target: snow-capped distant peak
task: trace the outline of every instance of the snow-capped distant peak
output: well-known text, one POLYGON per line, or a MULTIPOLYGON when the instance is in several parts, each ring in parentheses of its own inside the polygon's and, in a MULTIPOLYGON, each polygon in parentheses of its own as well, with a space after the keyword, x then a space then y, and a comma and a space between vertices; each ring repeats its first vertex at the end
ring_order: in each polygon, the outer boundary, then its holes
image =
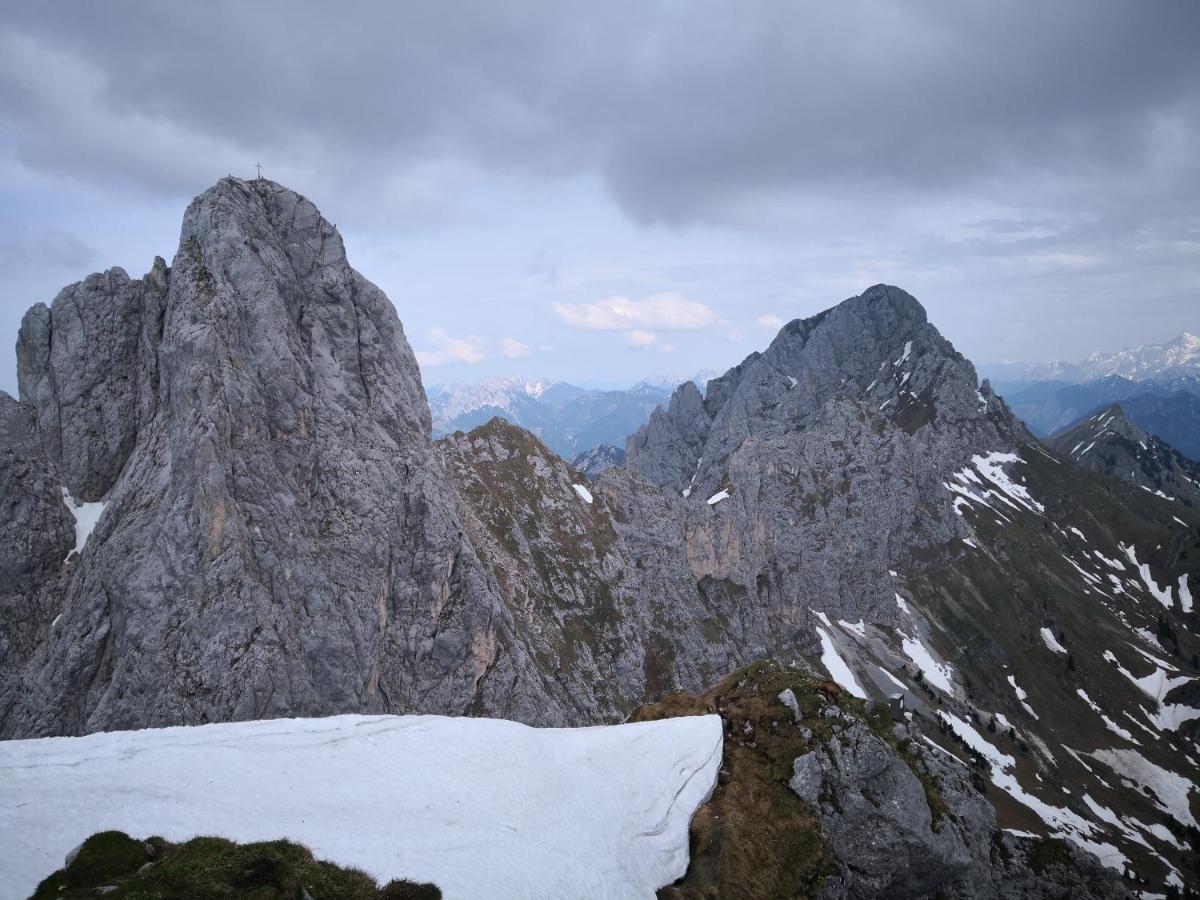
POLYGON ((520 396, 538 400, 555 382, 548 381, 530 381, 520 376, 505 376, 474 383, 461 383, 449 385, 440 389, 436 399, 431 397, 431 406, 436 419, 450 421, 462 415, 487 407, 494 407, 510 414, 515 413, 514 404, 520 396))
POLYGON ((1150 379, 1170 375, 1200 373, 1200 337, 1184 331, 1176 337, 1163 343, 1146 345, 1110 352, 1095 351, 1079 363, 1059 361, 1032 367, 1024 374, 1030 379, 1063 380, 1082 382, 1112 376, 1120 376, 1131 379, 1150 379))

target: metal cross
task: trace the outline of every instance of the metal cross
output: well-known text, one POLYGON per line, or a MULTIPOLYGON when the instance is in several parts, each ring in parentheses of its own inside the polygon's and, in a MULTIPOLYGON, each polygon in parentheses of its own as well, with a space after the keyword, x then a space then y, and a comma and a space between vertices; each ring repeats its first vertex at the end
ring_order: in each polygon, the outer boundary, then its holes
POLYGON ((261 181, 261 164, 256 163, 257 179, 261 181))

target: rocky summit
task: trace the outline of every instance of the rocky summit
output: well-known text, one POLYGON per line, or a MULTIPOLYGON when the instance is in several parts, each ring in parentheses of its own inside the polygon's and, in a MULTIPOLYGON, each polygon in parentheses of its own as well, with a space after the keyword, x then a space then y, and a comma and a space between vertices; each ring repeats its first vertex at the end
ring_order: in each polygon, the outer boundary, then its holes
POLYGON ((1200 465, 1184 456, 1167 442, 1143 430, 1131 421, 1119 404, 1110 404, 1075 425, 1052 436, 1046 443, 1083 467, 1124 480, 1164 499, 1176 500, 1190 507, 1200 506, 1200 465))
MULTIPOLYGON (((349 265, 340 236, 307 199, 269 180, 223 179, 188 206, 176 255, 136 281, 117 268, 88 278, 27 312, 18 339, 19 399, 0 394, 0 735, 11 738, 276 717, 375 712, 500 716, 540 725, 605 724, 685 690, 697 712, 733 693, 756 711, 740 722, 725 708, 727 756, 764 727, 777 737, 766 778, 807 832, 802 896, 1015 896, 971 892, 997 878, 1024 879, 1028 896, 1121 896, 1127 891, 1196 889, 1200 644, 1192 594, 1200 583, 1200 512, 1177 496, 1083 466, 1070 448, 1038 442, 902 289, 880 284, 811 318, 785 324, 769 347, 700 387, 685 382, 626 444, 567 464, 532 434, 499 418, 435 441, 419 371, 393 303, 349 265), (799 674, 760 705, 743 678, 712 695, 728 673, 771 663, 799 674), (905 892, 888 879, 884 862, 910 852, 905 892), (887 844, 863 846, 862 833, 878 827, 887 844), (896 722, 872 729, 872 714, 885 707, 896 722)), ((695 851, 696 865, 672 897, 730 882, 723 853, 695 851)), ((722 787, 721 802, 740 808, 736 778, 722 787)))

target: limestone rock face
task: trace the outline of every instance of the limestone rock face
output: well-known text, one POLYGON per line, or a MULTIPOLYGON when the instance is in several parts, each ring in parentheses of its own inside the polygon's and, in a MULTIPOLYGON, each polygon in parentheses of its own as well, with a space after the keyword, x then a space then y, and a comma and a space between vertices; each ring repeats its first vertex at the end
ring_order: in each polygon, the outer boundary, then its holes
POLYGON ((570 461, 573 467, 583 472, 590 478, 594 478, 602 472, 612 468, 623 466, 625 458, 625 450, 610 444, 602 444, 575 455, 570 461))
POLYGON ((995 827, 995 812, 980 795, 972 790, 961 766, 934 758, 933 753, 915 752, 916 762, 907 765, 885 741, 856 720, 823 747, 795 759, 791 786, 798 796, 819 808, 826 837, 842 871, 824 882, 823 897, 865 897, 872 896, 923 897, 938 891, 957 896, 971 896, 971 885, 987 881, 989 861, 988 846, 995 827), (924 766, 943 792, 955 791, 954 815, 943 815, 935 822, 923 786, 910 765, 924 766))
POLYGON ((42 454, 34 435, 32 412, 5 393, 0 392, 0 593, 31 588, 41 578, 58 570, 74 544, 74 522, 65 504, 54 468, 42 454))
POLYGON ((840 871, 824 880, 819 895, 830 900, 883 897, 909 898, 944 897, 999 898, 1059 897, 1080 899, 1130 897, 1113 871, 1104 869, 1087 855, 1062 844, 1059 864, 1036 871, 1028 864, 1036 844, 998 831, 995 810, 972 785, 967 769, 940 752, 916 747, 920 734, 905 725, 898 728, 909 748, 906 759, 857 719, 821 747, 795 759, 791 788, 798 796, 818 809, 824 834, 840 871), (916 771, 920 771, 935 791, 941 806, 936 817, 916 771))
MULTIPOLYGON (((928 323, 923 309, 909 294, 889 286, 878 286, 811 319, 788 323, 767 350, 710 382, 704 398, 692 383, 680 386, 666 411, 661 410, 628 442, 626 467, 699 505, 728 492, 728 498, 715 501, 713 526, 691 537, 712 574, 742 584, 772 622, 806 632, 810 608, 836 612, 848 618, 891 622, 895 607, 888 572, 920 550, 966 536, 942 481, 975 453, 1011 448, 1025 432, 986 384, 978 388, 974 368, 928 323)), ((763 634, 757 639, 776 649, 780 642, 763 634)))
MULTIPOLYGON (((196 199, 186 212, 179 249, 168 277, 160 264, 140 283, 113 271, 63 292, 50 311, 33 309, 22 332, 22 393, 36 412, 36 429, 47 457, 63 466, 62 483, 86 496, 107 495, 107 504, 64 589, 41 598, 48 617, 58 619, 0 705, 0 734, 80 733, 125 727, 359 710, 462 711, 475 702, 499 705, 475 694, 485 671, 507 696, 521 696, 529 666, 495 656, 505 617, 456 516, 456 497, 436 465, 419 371, 394 309, 381 292, 348 266, 340 236, 307 200, 270 182, 228 178, 196 199), (65 353, 80 353, 81 374, 70 377, 65 353)), ((537 689, 520 712, 532 719, 547 703, 537 689)), ((565 718, 549 704, 545 718, 565 718)))
MULTIPOLYGON (((657 696, 680 686, 696 691, 738 665, 745 655, 738 644, 727 637, 729 597, 717 586, 697 585, 686 555, 687 514, 682 504, 625 470, 610 468, 591 484, 531 435, 497 418, 467 434, 458 433, 438 441, 447 474, 461 497, 463 521, 473 546, 490 569, 505 607, 511 612, 546 689, 570 710, 567 721, 612 721, 622 718, 647 695, 657 696)), ((507 706, 492 711, 502 716, 521 713, 507 706)))
POLYGON ((17 339, 19 399, 33 409, 35 426, 46 455, 57 464, 64 484, 77 500, 98 501, 112 486, 136 443, 139 430, 154 417, 158 400, 158 347, 162 332, 169 274, 164 261, 159 257, 143 279, 132 280, 118 267, 65 288, 49 307, 38 303, 26 313, 17 339))

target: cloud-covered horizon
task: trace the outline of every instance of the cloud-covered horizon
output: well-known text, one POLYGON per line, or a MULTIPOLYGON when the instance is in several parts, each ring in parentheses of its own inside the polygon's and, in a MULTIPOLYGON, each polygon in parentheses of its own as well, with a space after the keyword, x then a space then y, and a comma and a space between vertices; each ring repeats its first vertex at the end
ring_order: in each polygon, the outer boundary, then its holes
MULTIPOLYGON (((765 325, 816 312, 881 281, 900 284, 926 303, 933 321, 976 360, 1071 358, 1196 329, 1200 270, 1200 4, 1186 0, 1138 4, 1109 0, 796 4, 639 4, 467 3, 447 7, 364 2, 337 9, 318 3, 38 3, 14 0, 0 18, 0 291, 0 330, 10 346, 23 308, 95 268, 116 264, 144 272, 154 252, 170 257, 185 201, 227 172, 265 174, 310 196, 345 232, 352 260, 390 294, 427 365, 503 367, 515 359, 552 374, 620 371, 634 381, 648 363, 644 349, 668 343, 693 367, 724 367, 760 345, 765 325), (624 327, 578 325, 619 315, 613 297, 639 305, 656 296, 676 296, 711 313, 703 326, 677 330, 634 315, 624 327)), ((11 352, 0 348, 0 385, 10 385, 11 352)))

